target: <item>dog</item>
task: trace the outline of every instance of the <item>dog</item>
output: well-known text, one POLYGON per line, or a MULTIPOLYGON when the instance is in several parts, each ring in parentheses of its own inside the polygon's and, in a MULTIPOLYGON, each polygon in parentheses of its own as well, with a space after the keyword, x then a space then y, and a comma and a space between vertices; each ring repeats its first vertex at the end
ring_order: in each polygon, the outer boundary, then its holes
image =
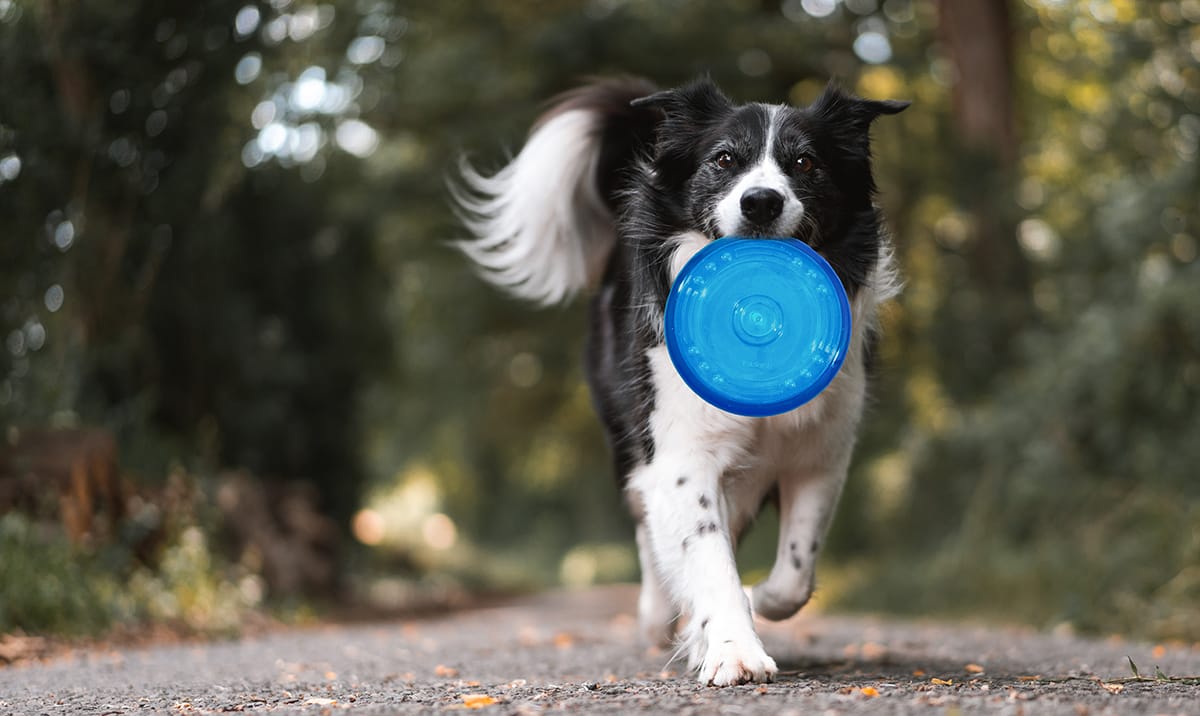
POLYGON ((615 471, 635 519, 642 580, 638 606, 640 631, 651 643, 667 647, 676 637, 701 683, 717 686, 770 681, 778 670, 754 629, 754 614, 777 621, 795 614, 813 594, 815 563, 846 477, 865 400, 869 349, 877 334, 876 307, 899 292, 891 245, 876 204, 868 132, 876 117, 899 113, 910 103, 861 99, 832 84, 808 107, 734 103, 704 76, 682 87, 661 91, 643 78, 599 79, 556 98, 534 125, 524 147, 506 166, 488 175, 462 160, 450 190, 457 212, 473 237, 457 243, 485 279, 515 296, 544 305, 563 303, 583 289, 598 286, 591 298, 585 368, 594 404, 607 430, 615 471), (831 263, 850 297, 853 333, 845 362, 831 384, 811 402, 779 416, 752 418, 729 414, 705 402, 688 388, 672 366, 664 340, 664 306, 675 275, 698 250, 717 238, 733 235, 747 238, 792 237, 804 241, 831 263), (780 530, 775 564, 764 581, 745 592, 735 565, 736 542, 767 502, 779 505, 780 530))

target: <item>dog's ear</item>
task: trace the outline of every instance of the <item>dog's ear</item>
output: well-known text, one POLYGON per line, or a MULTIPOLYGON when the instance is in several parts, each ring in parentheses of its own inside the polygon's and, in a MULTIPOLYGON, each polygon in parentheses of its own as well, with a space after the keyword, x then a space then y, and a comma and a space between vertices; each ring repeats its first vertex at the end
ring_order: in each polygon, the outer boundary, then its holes
POLYGON ((660 109, 666 118, 685 118, 692 121, 718 115, 732 106, 731 102, 719 89, 709 76, 704 75, 678 88, 658 92, 632 101, 631 106, 638 108, 660 109))
POLYGON ((870 126, 875 119, 884 114, 897 114, 909 106, 910 102, 890 100, 883 101, 860 98, 843 90, 832 80, 807 110, 813 118, 817 120, 818 135, 824 137, 825 158, 833 164, 838 182, 849 182, 857 185, 864 190, 855 193, 868 198, 875 190, 870 161, 870 126))
POLYGON ((631 106, 638 110, 653 113, 656 126, 656 139, 653 150, 658 180, 669 186, 680 186, 687 180, 699 162, 697 137, 730 111, 733 104, 717 87, 709 77, 705 75, 681 87, 652 94, 632 101, 631 106))
POLYGON ((905 110, 911 103, 907 101, 887 100, 870 100, 861 98, 844 91, 835 81, 830 81, 822 93, 811 106, 812 113, 837 125, 848 126, 865 133, 873 121, 882 114, 893 115, 905 110))

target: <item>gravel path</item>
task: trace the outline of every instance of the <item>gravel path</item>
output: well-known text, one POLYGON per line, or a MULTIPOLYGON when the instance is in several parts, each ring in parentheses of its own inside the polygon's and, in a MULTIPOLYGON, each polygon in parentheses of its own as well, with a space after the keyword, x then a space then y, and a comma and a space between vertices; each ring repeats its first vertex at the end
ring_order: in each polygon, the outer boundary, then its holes
POLYGON ((835 714, 1200 714, 1200 681, 1112 682, 1130 676, 1127 655, 1149 676, 1157 666, 1170 677, 1200 675, 1200 645, 1150 645, 1113 640, 1093 641, 1016 629, 993 629, 809 614, 762 629, 765 643, 783 670, 776 683, 719 689, 699 686, 663 653, 648 653, 637 645, 633 588, 622 586, 526 597, 510 604, 422 620, 291 630, 240 641, 79 654, 47 663, 0 668, 0 714, 221 713, 247 711, 306 714, 366 713, 424 713, 479 709, 482 713, 529 714, 553 711, 608 713, 835 714))

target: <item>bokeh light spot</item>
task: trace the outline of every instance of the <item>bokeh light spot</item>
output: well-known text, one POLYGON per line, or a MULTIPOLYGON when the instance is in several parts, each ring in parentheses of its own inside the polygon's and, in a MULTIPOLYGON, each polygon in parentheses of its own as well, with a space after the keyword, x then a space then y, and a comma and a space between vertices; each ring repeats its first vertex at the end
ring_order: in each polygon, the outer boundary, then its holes
POLYGON ((758 77, 763 76, 770 72, 772 66, 772 62, 769 55, 762 49, 754 48, 744 52, 739 56, 738 63, 739 69, 746 75, 752 77, 758 77))
POLYGON ((373 509, 366 508, 357 512, 353 517, 351 526, 352 532, 357 540, 363 544, 370 546, 377 546, 383 541, 386 531, 386 523, 381 515, 373 509))
POLYGON ((864 61, 873 64, 880 64, 888 61, 892 56, 892 49, 888 38, 880 32, 874 31, 867 31, 859 35, 853 43, 853 49, 856 55, 864 61))
POLYGON ((351 119, 340 122, 337 127, 335 134, 335 140, 340 147, 350 153, 361 158, 366 157, 373 153, 378 144, 378 133, 363 121, 351 119))
POLYGON ((510 381, 519 388, 531 388, 541 380, 543 372, 542 363, 539 357, 529 352, 523 352, 517 354, 510 360, 508 370, 510 381))
POLYGON ((14 180, 19 176, 22 166, 19 156, 15 154, 10 154, 0 159, 0 181, 10 181, 14 180))
POLYGON ((308 112, 318 109, 325 98, 326 92, 326 74, 323 68, 314 66, 304 70, 299 77, 292 90, 289 103, 298 110, 308 112))
POLYGON ((54 244, 59 250, 64 251, 68 250, 72 245, 75 239, 75 229, 74 225, 70 220, 60 222, 54 229, 52 236, 52 240, 54 244))
POLYGON ((347 59, 354 64, 363 65, 377 61, 383 54, 387 44, 381 36, 369 36, 357 37, 351 42, 346 51, 347 59))
POLYGON ((240 84, 245 85, 255 80, 260 74, 262 67, 262 59, 260 53, 248 53, 240 59, 235 68, 234 76, 236 81, 240 84))
POLYGON ((838 0, 787 0, 783 5, 783 11, 786 17, 793 21, 802 21, 804 17, 803 13, 811 17, 821 18, 829 16, 836 10, 838 0))
POLYGON ((446 515, 442 513, 435 513, 428 516, 422 523, 421 530, 422 536, 427 545, 435 550, 441 551, 453 547, 457 540, 457 529, 453 521, 446 515))
POLYGON ((59 284, 54 284, 46 289, 43 298, 44 306, 52 313, 56 312, 62 308, 65 297, 63 287, 59 284))
POLYGON ((241 8, 238 12, 235 18, 234 25, 235 31, 239 38, 244 38, 249 36, 258 28, 261 18, 261 14, 258 8, 252 5, 248 5, 241 8))

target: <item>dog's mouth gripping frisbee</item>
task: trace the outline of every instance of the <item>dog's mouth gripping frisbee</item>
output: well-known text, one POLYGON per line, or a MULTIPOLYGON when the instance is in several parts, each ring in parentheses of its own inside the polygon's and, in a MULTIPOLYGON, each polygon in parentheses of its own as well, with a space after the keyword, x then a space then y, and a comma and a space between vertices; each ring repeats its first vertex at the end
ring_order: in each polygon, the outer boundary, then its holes
POLYGON ((670 358, 685 383, 705 401, 725 411, 745 416, 762 417, 788 412, 810 401, 829 385, 842 365, 851 342, 852 324, 849 302, 840 278, 822 257, 800 240, 787 238, 751 239, 726 236, 706 246, 692 257, 675 279, 665 308, 665 335, 670 358))

